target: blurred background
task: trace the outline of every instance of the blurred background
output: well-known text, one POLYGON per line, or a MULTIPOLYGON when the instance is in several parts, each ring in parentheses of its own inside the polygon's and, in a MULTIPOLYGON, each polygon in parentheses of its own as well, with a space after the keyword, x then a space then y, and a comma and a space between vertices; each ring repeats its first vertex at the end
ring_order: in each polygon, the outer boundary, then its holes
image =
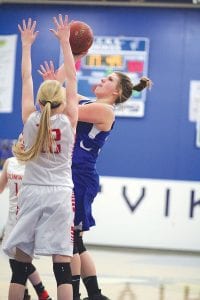
MULTIPOLYGON (((11 145, 22 130, 21 111, 21 45, 17 25, 24 18, 30 17, 37 21, 38 37, 32 52, 34 88, 36 92, 42 80, 37 71, 44 60, 53 60, 57 68, 62 60, 58 42, 48 29, 53 28, 52 17, 60 13, 69 15, 71 20, 80 20, 89 24, 93 30, 94 42, 88 54, 76 67, 79 80, 79 93, 93 98, 92 88, 101 78, 114 70, 126 72, 136 84, 142 76, 149 76, 154 84, 152 90, 133 94, 132 98, 116 112, 116 122, 115 127, 100 156, 97 165, 101 181, 101 190, 94 203, 94 210, 97 226, 85 235, 88 246, 95 256, 102 284, 108 296, 115 300, 131 299, 144 300, 200 300, 200 241, 199 237, 200 219, 200 88, 200 69, 199 64, 200 42, 200 0, 158 1, 139 0, 135 1, 114 1, 110 0, 86 1, 81 0, 77 1, 44 0, 26 1, 2 0, 0 4, 0 164, 1 168, 7 157, 11 156, 11 145)), ((10 272, 7 266, 7 258, 1 254, 0 258, 4 272, 0 271, 0 300, 6 299, 10 272)), ((0 232, 2 236, 8 210, 8 190, 0 195, 0 232)), ((47 272, 49 263, 46 258, 37 262, 48 282, 55 279, 47 272)))

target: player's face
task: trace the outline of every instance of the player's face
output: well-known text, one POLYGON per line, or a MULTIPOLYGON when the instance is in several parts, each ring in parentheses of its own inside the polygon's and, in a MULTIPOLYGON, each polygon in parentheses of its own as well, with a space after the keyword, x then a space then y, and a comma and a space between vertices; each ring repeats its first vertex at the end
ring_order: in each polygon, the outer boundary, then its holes
POLYGON ((97 98, 101 98, 108 97, 117 93, 118 93, 119 88, 119 79, 117 75, 118 74, 112 73, 106 77, 101 79, 101 81, 95 88, 94 92, 97 98))
POLYGON ((17 142, 22 150, 24 149, 24 143, 23 136, 21 133, 20 135, 17 142))

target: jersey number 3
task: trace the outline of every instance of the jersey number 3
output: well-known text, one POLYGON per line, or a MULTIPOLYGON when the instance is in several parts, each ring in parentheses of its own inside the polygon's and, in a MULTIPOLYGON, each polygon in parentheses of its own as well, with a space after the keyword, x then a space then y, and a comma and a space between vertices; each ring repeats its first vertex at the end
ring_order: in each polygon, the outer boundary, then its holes
POLYGON ((53 129, 51 130, 52 134, 52 137, 54 142, 52 146, 51 144, 50 151, 51 153, 55 153, 57 154, 61 152, 61 145, 58 143, 61 139, 61 133, 60 129, 53 129))

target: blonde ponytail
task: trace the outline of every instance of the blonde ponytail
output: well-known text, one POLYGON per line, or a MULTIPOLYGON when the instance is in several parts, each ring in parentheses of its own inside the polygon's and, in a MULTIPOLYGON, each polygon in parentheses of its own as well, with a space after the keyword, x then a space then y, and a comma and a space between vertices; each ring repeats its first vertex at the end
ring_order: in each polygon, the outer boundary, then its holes
POLYGON ((37 134, 35 142, 30 149, 23 151, 17 144, 13 146, 12 150, 17 159, 21 161, 27 161, 32 160, 37 158, 41 152, 50 153, 53 148, 54 150, 53 144, 55 142, 52 136, 51 131, 50 116, 51 118, 51 107, 54 108, 58 107, 61 103, 65 101, 63 90, 61 85, 58 81, 54 80, 48 80, 43 82, 38 90, 37 101, 41 103, 44 107, 41 116, 37 134))

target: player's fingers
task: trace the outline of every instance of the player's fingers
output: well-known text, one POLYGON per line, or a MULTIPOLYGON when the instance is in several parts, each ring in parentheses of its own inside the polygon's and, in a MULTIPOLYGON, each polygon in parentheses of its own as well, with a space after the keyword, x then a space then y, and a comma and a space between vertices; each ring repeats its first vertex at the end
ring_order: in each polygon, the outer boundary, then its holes
POLYGON ((24 31, 26 28, 26 23, 24 19, 23 18, 22 25, 24 31))
POLYGON ((59 22, 62 27, 64 25, 63 22, 62 14, 59 14, 59 22))
POLYGON ((34 34, 36 38, 37 36, 39 32, 40 31, 36 31, 34 34))
POLYGON ((68 23, 68 15, 65 15, 64 21, 64 25, 67 25, 68 23))
POLYGON ((51 71, 50 70, 50 69, 49 65, 47 61, 44 61, 45 67, 47 72, 51 71))
POLYGON ((30 18, 28 18, 27 29, 31 29, 31 27, 32 19, 30 18))
POLYGON ((40 66, 41 71, 44 73, 46 73, 46 70, 42 64, 40 66))
POLYGON ((49 29, 51 33, 52 32, 55 36, 57 36, 57 32, 53 29, 49 29))
POLYGON ((21 33, 23 31, 20 24, 18 24, 18 28, 21 33))
POLYGON ((33 23, 31 27, 31 31, 34 32, 36 27, 36 21, 33 21, 33 23))
POLYGON ((37 72, 42 76, 43 76, 43 72, 42 74, 41 70, 38 69, 37 72))
POLYGON ((56 17, 53 17, 53 21, 56 27, 59 27, 59 24, 56 17))
POLYGON ((53 73, 54 71, 54 65, 52 60, 50 60, 50 68, 53 73))

